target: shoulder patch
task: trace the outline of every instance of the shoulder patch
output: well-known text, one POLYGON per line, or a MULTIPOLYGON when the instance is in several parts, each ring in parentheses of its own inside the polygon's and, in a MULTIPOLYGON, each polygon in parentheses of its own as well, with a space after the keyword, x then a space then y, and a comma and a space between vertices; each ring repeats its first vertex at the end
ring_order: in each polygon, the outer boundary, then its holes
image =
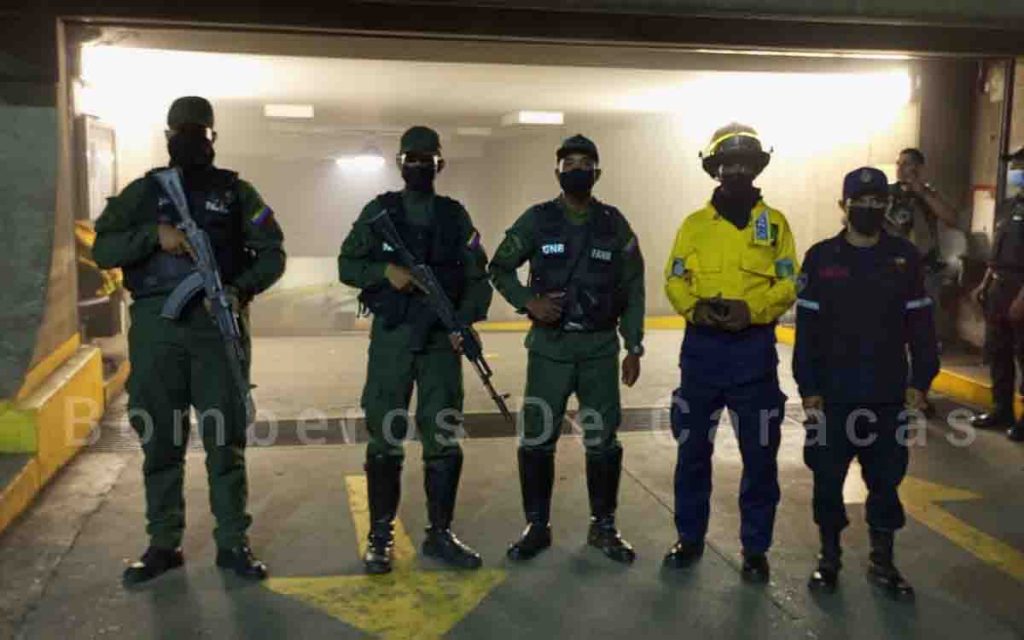
POLYGON ((274 213, 272 209, 266 205, 262 205, 264 206, 250 216, 250 220, 253 225, 262 226, 266 224, 273 219, 274 213))
POLYGON ((675 258, 672 264, 671 273, 672 277, 680 278, 686 274, 685 258, 675 258))
POLYGON ((798 295, 802 293, 806 288, 809 281, 809 277, 807 272, 803 272, 798 275, 796 282, 796 289, 798 295))

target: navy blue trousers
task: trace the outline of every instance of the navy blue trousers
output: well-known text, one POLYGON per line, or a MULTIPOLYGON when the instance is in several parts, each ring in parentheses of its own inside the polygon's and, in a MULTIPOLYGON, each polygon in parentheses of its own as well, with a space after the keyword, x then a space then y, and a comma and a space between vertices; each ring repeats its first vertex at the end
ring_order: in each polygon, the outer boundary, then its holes
POLYGON ((866 520, 871 528, 895 532, 905 525, 905 514, 898 493, 898 488, 906 474, 909 460, 909 449, 899 437, 905 421, 901 416, 905 406, 899 404, 861 405, 826 403, 824 415, 826 424, 808 428, 804 459, 814 476, 813 511, 815 523, 823 530, 839 532, 849 524, 842 491, 851 462, 855 458, 859 459, 868 493, 866 504, 866 520))
POLYGON ((702 381, 703 376, 688 375, 684 366, 681 385, 674 394, 670 421, 679 447, 675 475, 675 523, 680 537, 691 542, 703 542, 708 526, 712 485, 712 460, 715 432, 724 408, 729 411, 743 461, 743 472, 739 492, 739 505, 741 512, 741 540, 746 553, 765 553, 771 547, 776 510, 780 497, 777 460, 786 396, 781 392, 775 370, 763 378, 727 386, 712 385, 702 381))

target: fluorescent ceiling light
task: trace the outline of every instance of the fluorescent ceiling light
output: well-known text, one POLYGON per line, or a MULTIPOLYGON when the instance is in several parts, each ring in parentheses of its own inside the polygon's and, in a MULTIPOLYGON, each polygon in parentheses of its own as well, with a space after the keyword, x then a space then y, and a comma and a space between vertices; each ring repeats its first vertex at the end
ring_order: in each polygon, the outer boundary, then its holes
POLYGON ((531 125, 560 125, 564 124, 564 113, 551 111, 519 111, 504 115, 502 121, 502 126, 508 126, 524 124, 531 125))
POLYGON ((492 128, 488 127, 458 127, 456 130, 456 134, 460 136, 473 137, 484 137, 491 136, 493 132, 492 128))
POLYGON ((268 104, 264 106, 264 117, 271 118, 304 119, 314 119, 314 105, 288 104, 268 104))

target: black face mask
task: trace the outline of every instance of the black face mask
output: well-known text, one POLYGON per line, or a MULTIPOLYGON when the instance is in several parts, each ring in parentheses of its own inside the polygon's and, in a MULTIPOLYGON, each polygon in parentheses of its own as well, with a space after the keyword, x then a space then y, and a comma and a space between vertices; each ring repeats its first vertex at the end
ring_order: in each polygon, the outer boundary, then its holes
POLYGON ((585 195, 590 194, 596 182, 596 170, 577 169, 559 173, 559 182, 562 189, 565 193, 577 195, 585 195))
POLYGON ((885 209, 876 207, 858 206, 851 206, 848 210, 848 220, 852 229, 858 233, 867 236, 875 236, 882 230, 885 214, 885 209))
POLYGON ((434 188, 434 182, 436 175, 436 168, 431 165, 403 165, 402 170, 402 176, 407 188, 412 191, 428 193, 432 192, 434 188))
POLYGON ((212 165, 215 155, 213 144, 202 131, 182 131, 173 135, 168 141, 168 150, 172 165, 185 169, 202 168, 212 165))
POLYGON ((739 196, 748 194, 752 192, 754 176, 746 173, 732 173, 721 176, 721 180, 722 188, 732 196, 739 196))

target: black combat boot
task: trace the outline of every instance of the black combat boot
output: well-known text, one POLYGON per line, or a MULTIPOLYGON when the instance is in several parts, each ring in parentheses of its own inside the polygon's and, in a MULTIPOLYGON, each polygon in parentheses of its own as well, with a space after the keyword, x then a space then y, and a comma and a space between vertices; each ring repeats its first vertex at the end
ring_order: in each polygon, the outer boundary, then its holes
POLYGON ((894 532, 872 529, 869 531, 871 548, 868 571, 868 577, 871 582, 882 589, 891 597, 898 600, 909 601, 914 599, 914 589, 902 576, 893 563, 894 532))
POLYGON ((531 450, 520 448, 518 452, 518 463, 523 505, 527 526, 519 539, 508 548, 507 557, 514 561, 523 561, 532 558, 547 548, 551 546, 552 540, 550 525, 550 509, 554 479, 554 451, 531 450))
POLYGON ((268 574, 267 566, 255 557, 248 544, 242 544, 229 549, 218 549, 216 559, 216 567, 232 571, 238 576, 245 579, 257 581, 265 579, 268 574))
POLYGON ((483 565, 479 554, 456 537, 450 529, 457 495, 463 460, 461 453, 428 461, 424 464, 424 485, 427 498, 430 525, 426 531, 426 537, 422 545, 423 554, 459 568, 476 569, 483 565))
POLYGON ((623 450, 620 448, 613 451, 597 455, 586 455, 586 472, 591 514, 587 543, 601 550, 608 558, 621 563, 633 563, 636 555, 632 546, 621 537, 615 525, 615 516, 622 465, 623 450))
POLYGON ((135 586, 153 579, 173 569, 183 566, 184 560, 181 548, 167 549, 149 546, 140 559, 125 569, 123 576, 123 582, 125 586, 135 586))
POLYGON ((971 418, 970 423, 973 427, 986 430, 993 429, 1006 429, 1014 426, 1015 419, 1012 404, 996 403, 991 411, 980 414, 971 418))
POLYGON ((808 587, 813 591, 825 593, 834 593, 837 587, 839 572, 842 566, 841 557, 840 532, 836 531, 828 531, 820 529, 821 550, 819 555, 817 568, 812 574, 808 582, 808 587))
POLYGON ((704 542, 693 542, 680 538, 670 549, 663 559, 663 566, 672 569, 682 569, 692 565, 701 558, 704 552, 704 542))
POLYGON ((402 463, 400 458, 381 455, 377 455, 368 458, 364 466, 367 479, 369 508, 370 512, 370 531, 368 537, 368 545, 363 559, 366 572, 370 574, 387 574, 392 570, 393 529, 400 498, 402 463))
POLYGON ((743 580, 750 583, 765 584, 770 581, 770 566, 765 553, 753 553, 744 551, 741 573, 743 580))

